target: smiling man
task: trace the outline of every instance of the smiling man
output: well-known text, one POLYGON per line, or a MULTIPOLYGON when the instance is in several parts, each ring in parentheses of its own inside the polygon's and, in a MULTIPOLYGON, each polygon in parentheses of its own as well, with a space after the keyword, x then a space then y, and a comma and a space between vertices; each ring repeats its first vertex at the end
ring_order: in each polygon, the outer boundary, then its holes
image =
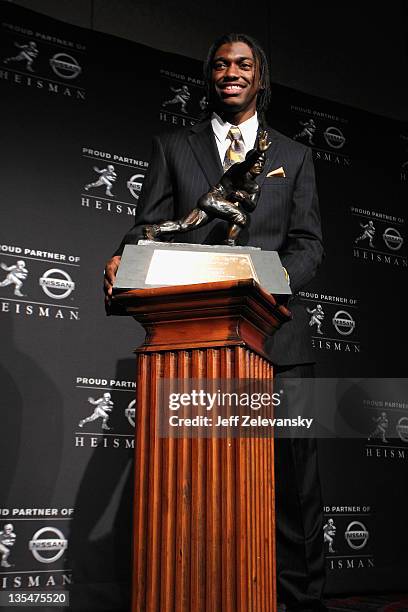
POLYGON ((211 63, 211 73, 212 88, 218 102, 217 106, 224 120, 235 125, 241 124, 252 117, 256 111, 258 93, 260 89, 260 78, 259 67, 252 50, 247 43, 238 40, 234 42, 226 42, 217 49, 211 63))
MULTIPOLYGON (((250 221, 239 233, 237 244, 278 251, 283 265, 288 272, 294 297, 289 305, 294 319, 287 323, 270 339, 268 350, 275 372, 275 379, 313 377, 313 357, 308 330, 307 313, 296 298, 297 292, 314 277, 323 255, 319 210, 311 151, 307 147, 284 136, 266 124, 264 115, 270 98, 269 72, 265 55, 261 47, 249 36, 242 34, 229 34, 221 37, 210 48, 204 68, 208 103, 206 117, 193 127, 175 131, 154 138, 151 160, 137 209, 134 227, 126 234, 114 256, 107 262, 105 270, 105 290, 108 302, 124 244, 135 244, 143 237, 146 226, 159 228, 153 238, 161 238, 166 220, 186 218, 201 197, 217 184, 225 171, 235 163, 243 160, 247 152, 259 145, 259 135, 266 131, 269 144, 262 172, 256 178, 260 194, 256 208, 251 212, 250 221)), ((288 611, 316 611, 325 609, 321 601, 324 579, 324 569, 322 503, 318 473, 316 442, 312 439, 276 439, 275 463, 277 524, 277 567, 278 597, 288 611)), ((222 244, 227 234, 227 219, 213 218, 198 228, 188 228, 176 238, 188 243, 222 244)))

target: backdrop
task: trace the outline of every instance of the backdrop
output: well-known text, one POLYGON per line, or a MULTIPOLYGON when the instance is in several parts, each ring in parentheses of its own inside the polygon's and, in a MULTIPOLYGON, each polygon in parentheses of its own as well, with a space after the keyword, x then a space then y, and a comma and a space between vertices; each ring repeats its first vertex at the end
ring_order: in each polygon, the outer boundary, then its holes
MULTIPOLYGON (((1 197, 0 278, 2 463, 0 492, 1 590, 23 590, 64 587, 71 590, 72 610, 125 610, 129 603, 135 376, 133 350, 143 339, 142 329, 132 320, 105 316, 102 293, 102 267, 132 223, 149 160, 151 136, 159 131, 194 124, 201 111, 204 97, 200 63, 110 36, 70 26, 1 1, 0 87, 1 91, 1 197)), ((405 309, 401 295, 407 272, 405 208, 408 170, 408 126, 275 85, 268 123, 313 149, 321 203, 326 257, 318 277, 301 295, 310 317, 310 329, 320 376, 352 377, 361 380, 405 377, 405 309)), ((351 402, 339 383, 339 417, 362 432, 360 439, 320 441, 325 513, 334 541, 326 544, 329 594, 405 588, 407 572, 405 514, 408 447, 407 398, 396 398, 392 381, 383 380, 373 387, 358 386, 351 402)))

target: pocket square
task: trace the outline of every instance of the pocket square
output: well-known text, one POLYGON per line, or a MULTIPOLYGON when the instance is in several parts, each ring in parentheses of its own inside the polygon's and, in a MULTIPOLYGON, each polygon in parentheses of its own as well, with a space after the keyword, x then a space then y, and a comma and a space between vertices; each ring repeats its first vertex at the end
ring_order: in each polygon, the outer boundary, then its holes
POLYGON ((282 166, 270 172, 265 176, 270 177, 275 177, 273 176, 280 177, 286 177, 286 175, 283 167, 282 166))

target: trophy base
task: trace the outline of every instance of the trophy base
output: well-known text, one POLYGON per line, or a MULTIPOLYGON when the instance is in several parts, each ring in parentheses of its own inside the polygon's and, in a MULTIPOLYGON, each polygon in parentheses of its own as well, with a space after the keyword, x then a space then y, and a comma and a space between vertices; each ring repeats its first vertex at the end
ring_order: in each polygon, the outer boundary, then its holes
POLYGON ((289 297, 292 293, 288 284, 278 253, 274 251, 264 251, 258 247, 217 245, 202 245, 183 243, 170 243, 140 240, 138 244, 125 246, 113 289, 114 293, 132 289, 142 289, 169 286, 198 284, 223 281, 253 279, 266 290, 273 294, 289 297))

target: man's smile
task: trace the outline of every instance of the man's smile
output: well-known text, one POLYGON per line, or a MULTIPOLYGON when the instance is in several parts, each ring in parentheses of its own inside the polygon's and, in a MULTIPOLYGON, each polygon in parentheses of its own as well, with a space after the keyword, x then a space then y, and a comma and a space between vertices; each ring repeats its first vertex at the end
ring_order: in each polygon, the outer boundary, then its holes
POLYGON ((225 84, 219 85, 219 88, 225 93, 236 93, 242 91, 242 90, 245 86, 246 85, 239 84, 233 83, 235 84, 229 83, 225 84))

